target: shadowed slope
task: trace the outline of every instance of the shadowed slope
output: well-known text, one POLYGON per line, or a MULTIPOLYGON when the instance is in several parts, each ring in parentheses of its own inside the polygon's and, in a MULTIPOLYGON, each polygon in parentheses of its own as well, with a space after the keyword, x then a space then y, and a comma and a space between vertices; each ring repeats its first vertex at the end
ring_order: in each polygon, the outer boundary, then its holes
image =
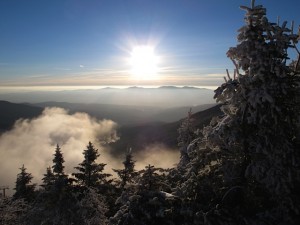
POLYGON ((44 108, 22 104, 18 104, 12 103, 5 101, 0 101, 0 131, 2 130, 6 130, 11 129, 16 120, 17 120, 21 118, 33 118, 38 116, 42 113, 43 109, 44 108))
MULTIPOLYGON (((180 125, 182 120, 171 123, 150 123, 138 126, 125 126, 121 127, 118 131, 120 138, 117 142, 111 144, 112 149, 112 153, 115 155, 123 154, 129 146, 135 151, 140 151, 149 146, 156 144, 162 144, 168 147, 173 148, 177 148, 177 140, 178 134, 177 130, 180 125)), ((202 128, 209 123, 212 117, 216 116, 221 114, 220 106, 218 105, 203 111, 198 112, 192 115, 192 117, 194 120, 194 124, 196 128, 202 128)))

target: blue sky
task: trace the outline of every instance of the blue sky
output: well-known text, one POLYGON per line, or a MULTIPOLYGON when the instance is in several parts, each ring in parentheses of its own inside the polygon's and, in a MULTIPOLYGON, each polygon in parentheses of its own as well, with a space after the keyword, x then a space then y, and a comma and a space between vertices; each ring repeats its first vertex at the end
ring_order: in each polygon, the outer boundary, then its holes
MULTIPOLYGON (((250 0, 145 0, 7 0, 0 0, 0 86, 61 86, 98 85, 102 86, 117 85, 175 85, 216 86, 221 84, 226 68, 234 68, 226 55, 228 48, 236 45, 237 30, 243 25, 244 12, 239 9, 240 5, 250 5, 250 0), (132 79, 128 62, 132 49, 140 45, 154 46, 155 55, 159 58, 158 69, 158 79, 153 80, 141 79, 132 79)), ((267 15, 270 21, 276 22, 278 16, 287 21, 295 20, 296 26, 300 24, 300 0, 273 1, 268 0, 256 0, 257 4, 263 4, 267 9, 267 15)))

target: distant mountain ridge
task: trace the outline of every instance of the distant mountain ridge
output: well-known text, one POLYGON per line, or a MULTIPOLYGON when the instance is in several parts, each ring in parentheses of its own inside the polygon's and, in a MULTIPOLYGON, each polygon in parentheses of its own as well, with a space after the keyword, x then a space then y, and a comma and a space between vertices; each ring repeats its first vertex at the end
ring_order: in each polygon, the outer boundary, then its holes
POLYGON ((40 107, 23 104, 17 104, 5 101, 0 101, 0 132, 2 129, 2 131, 11 129, 16 120, 23 118, 31 119, 40 115, 44 109, 40 107))
POLYGON ((195 106, 193 107, 189 106, 170 108, 165 108, 146 106, 131 106, 121 105, 99 104, 68 103, 66 102, 48 102, 33 104, 27 104, 13 103, 5 101, 0 101, 0 130, 7 130, 11 128, 16 120, 21 118, 30 119, 38 116, 41 114, 45 107, 60 107, 66 109, 71 113, 82 112, 89 114, 89 115, 98 119, 109 119, 114 121, 121 125, 140 125, 152 122, 174 122, 186 116, 191 107, 194 112, 206 110, 216 104, 210 104, 195 106))
POLYGON ((103 104, 136 106, 137 105, 166 108, 201 105, 206 104, 214 104, 213 95, 213 91, 208 89, 184 86, 186 87, 165 86, 154 88, 135 87, 131 87, 122 89, 118 88, 87 89, 85 89, 58 91, 41 91, 13 93, 1 93, 0 98, 7 101, 19 103, 26 102, 34 103, 45 102, 51 102, 56 101, 72 103, 88 103, 103 104))

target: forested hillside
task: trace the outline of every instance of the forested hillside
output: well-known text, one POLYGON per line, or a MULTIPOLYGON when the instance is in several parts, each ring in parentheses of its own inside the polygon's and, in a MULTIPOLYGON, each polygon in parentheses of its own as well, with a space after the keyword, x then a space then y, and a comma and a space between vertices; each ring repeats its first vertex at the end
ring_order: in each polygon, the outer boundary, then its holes
POLYGON ((69 225, 73 224, 146 225, 189 225, 193 224, 218 225, 239 225, 300 224, 300 148, 299 133, 300 125, 299 116, 300 72, 298 43, 299 39, 299 32, 285 22, 271 23, 266 16, 266 9, 252 0, 251 7, 241 6, 246 13, 244 26, 239 29, 237 45, 228 50, 227 55, 236 68, 232 74, 228 71, 223 83, 216 89, 214 98, 221 106, 221 115, 216 116, 202 129, 198 129, 191 111, 176 129, 178 133, 178 148, 181 154, 178 164, 172 168, 162 169, 150 164, 140 171, 135 168, 135 157, 129 146, 124 157, 121 168, 114 168, 112 175, 104 171, 109 162, 101 162, 101 149, 97 149, 90 141, 82 153, 82 161, 75 166, 72 174, 65 174, 63 149, 58 145, 53 149, 52 166, 46 168, 40 185, 33 184, 31 174, 24 165, 20 165, 20 170, 16 178, 15 194, 13 198, 0 198, 0 224, 62 224, 69 225), (291 51, 296 51, 296 58, 292 60, 289 55, 291 51))
MULTIPOLYGON (((149 146, 158 144, 162 144, 167 147, 171 149, 178 149, 178 143, 177 139, 178 135, 178 131, 177 130, 182 122, 181 120, 175 122, 169 123, 155 122, 143 124, 141 125, 123 126, 118 129, 118 136, 120 137, 116 142, 110 143, 111 149, 111 153, 114 155, 120 155, 124 150, 130 146, 134 151, 142 151, 149 146)), ((212 118, 221 114, 220 106, 218 105, 196 113, 191 114, 191 118, 193 121, 193 126, 195 130, 200 129, 209 124, 211 119, 212 118)), ((188 111, 185 113, 188 114, 188 111)))
POLYGON ((43 109, 39 107, 31 106, 23 104, 16 104, 5 101, 0 101, 0 109, 1 107, 0 114, 0 119, 1 117, 0 124, 0 131, 3 130, 7 130, 11 128, 17 119, 24 118, 28 118, 28 119, 36 117, 42 113, 43 109))

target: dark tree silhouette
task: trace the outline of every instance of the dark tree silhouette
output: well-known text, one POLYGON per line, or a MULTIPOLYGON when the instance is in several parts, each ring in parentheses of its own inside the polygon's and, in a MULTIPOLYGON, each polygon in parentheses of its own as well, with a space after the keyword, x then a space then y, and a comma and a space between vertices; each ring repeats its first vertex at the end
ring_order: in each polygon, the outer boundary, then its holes
POLYGON ((15 188, 14 188, 16 192, 15 193, 13 196, 14 199, 18 199, 22 198, 26 200, 27 201, 32 201, 34 196, 35 184, 31 184, 33 177, 30 173, 26 172, 27 169, 26 169, 24 165, 20 168, 18 168, 22 171, 17 175, 16 185, 15 188))
POLYGON ((103 172, 104 168, 106 164, 102 163, 97 163, 96 161, 100 155, 97 148, 96 150, 91 142, 89 142, 87 146, 87 149, 83 151, 84 158, 83 162, 79 164, 80 165, 74 168, 80 172, 76 173, 73 173, 79 184, 88 187, 95 187, 99 185, 104 184, 107 182, 106 178, 112 175, 108 174, 107 174, 103 172))
POLYGON ((123 190, 127 183, 133 183, 138 174, 134 168, 135 166, 135 162, 132 155, 131 149, 128 151, 127 152, 125 157, 125 161, 123 161, 124 169, 113 169, 114 173, 115 171, 119 177, 121 181, 120 186, 123 190))
POLYGON ((48 168, 47 166, 46 173, 45 175, 44 173, 44 177, 42 179, 43 182, 41 186, 45 189, 49 189, 54 183, 55 178, 51 168, 50 165, 48 168))
POLYGON ((58 144, 57 145, 55 151, 54 157, 53 160, 53 164, 52 169, 53 167, 53 173, 59 176, 64 174, 64 168, 63 163, 65 162, 63 156, 63 155, 60 148, 58 144))

